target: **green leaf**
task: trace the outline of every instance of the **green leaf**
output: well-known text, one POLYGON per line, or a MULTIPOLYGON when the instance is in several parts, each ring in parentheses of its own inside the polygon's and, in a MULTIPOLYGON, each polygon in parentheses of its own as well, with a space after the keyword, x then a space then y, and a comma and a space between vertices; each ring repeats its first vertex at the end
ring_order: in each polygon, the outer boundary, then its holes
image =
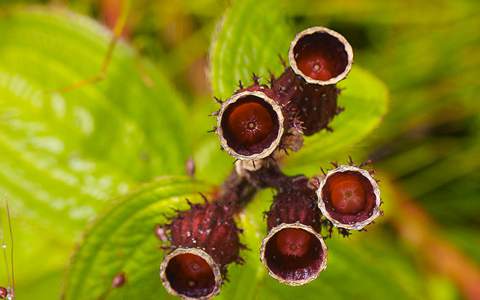
POLYGON ((99 299, 103 296, 109 299, 165 299, 166 293, 161 283, 159 275, 159 268, 163 254, 160 248, 161 243, 154 233, 155 225, 167 222, 165 215, 173 215, 173 209, 184 209, 188 207, 186 197, 195 203, 201 200, 198 193, 205 190, 204 186, 189 179, 166 177, 145 185, 134 192, 112 203, 110 209, 97 220, 93 227, 89 230, 74 257, 64 291, 65 300, 84 299, 99 299), (112 279, 120 272, 126 272, 127 284, 119 289, 110 290, 112 279))
MULTIPOLYGON (((274 1, 249 1, 236 1, 224 17, 221 29, 212 43, 211 62, 211 76, 214 94, 224 98, 229 97, 234 91, 239 80, 250 82, 248 78, 253 70, 266 78, 268 69, 281 73, 282 68, 278 55, 286 56, 289 44, 294 35, 287 25, 281 8, 286 3, 274 1), (270 7, 281 7, 273 11, 270 7)), ((366 138, 379 123, 387 110, 387 90, 383 83, 367 71, 355 66, 347 79, 338 84, 342 91, 339 100, 339 105, 345 108, 344 112, 335 118, 331 125, 334 130, 333 134, 323 131, 311 137, 306 138, 304 147, 297 153, 292 154, 285 160, 286 172, 317 173, 321 164, 334 160, 345 160, 348 155, 355 151, 354 146, 366 138)))
POLYGON ((346 108, 341 114, 335 117, 331 124, 333 132, 323 131, 305 139, 305 146, 298 152, 290 154, 285 161, 287 171, 292 172, 297 172, 318 173, 319 168, 323 163, 324 167, 328 162, 336 160, 345 161, 349 154, 357 152, 356 146, 362 142, 380 123, 387 110, 388 98, 388 94, 387 89, 383 83, 367 71, 355 66, 352 70, 347 79, 339 83, 339 86, 342 90, 338 100, 340 106, 346 108))
POLYGON ((188 149, 185 136, 186 112, 183 102, 164 77, 148 63, 138 59, 132 49, 122 42, 116 46, 105 80, 94 84, 86 85, 67 93, 54 92, 99 72, 112 34, 92 20, 65 11, 36 9, 8 14, 0 20, 0 127, 0 191, 10 196, 15 207, 22 207, 22 214, 28 215, 55 230, 67 232, 77 231, 103 204, 110 197, 125 192, 135 182, 144 181, 163 174, 181 174, 188 149))
POLYGON ((251 83, 252 71, 264 79, 268 79, 268 70, 278 73, 283 69, 278 56, 286 57, 289 43, 293 36, 282 14, 283 3, 271 0, 263 1, 246 0, 244 1, 235 1, 222 19, 221 27, 214 38, 211 48, 211 78, 214 95, 223 98, 228 98, 238 86, 239 79, 246 84, 251 83))

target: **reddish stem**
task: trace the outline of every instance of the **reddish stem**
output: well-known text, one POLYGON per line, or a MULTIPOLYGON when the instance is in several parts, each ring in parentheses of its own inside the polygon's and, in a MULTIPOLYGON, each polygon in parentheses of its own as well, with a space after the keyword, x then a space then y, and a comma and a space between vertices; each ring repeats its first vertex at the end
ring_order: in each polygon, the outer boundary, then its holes
POLYGON ((442 238, 439 234, 435 223, 421 207, 403 191, 396 189, 395 191, 397 203, 395 217, 391 220, 402 238, 418 252, 421 256, 430 266, 434 270, 450 278, 458 287, 465 298, 473 300, 480 299, 480 270, 474 262, 454 246, 442 238))

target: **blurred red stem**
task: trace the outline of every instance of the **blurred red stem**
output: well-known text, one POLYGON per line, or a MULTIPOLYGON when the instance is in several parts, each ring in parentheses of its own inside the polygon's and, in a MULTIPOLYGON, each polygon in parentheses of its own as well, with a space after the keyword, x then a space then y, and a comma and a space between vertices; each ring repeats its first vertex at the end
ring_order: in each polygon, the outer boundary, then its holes
POLYGON ((438 232, 435 223, 420 206, 404 192, 397 188, 395 191, 397 203, 395 216, 393 217, 392 222, 405 242, 415 249, 433 270, 446 276, 452 280, 458 287, 465 298, 473 300, 480 300, 480 270, 473 261, 462 253, 453 245, 441 237, 438 232))

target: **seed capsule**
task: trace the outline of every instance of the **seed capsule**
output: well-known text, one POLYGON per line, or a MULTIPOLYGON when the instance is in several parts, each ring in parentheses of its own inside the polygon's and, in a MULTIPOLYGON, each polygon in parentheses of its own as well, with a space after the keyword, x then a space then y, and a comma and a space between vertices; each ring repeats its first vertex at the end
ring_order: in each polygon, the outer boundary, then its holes
POLYGON ((311 27, 297 34, 290 46, 289 53, 289 61, 291 66, 295 73, 303 77, 306 82, 319 85, 329 85, 334 84, 345 78, 351 68, 353 60, 353 51, 351 46, 345 38, 339 33, 324 27, 311 27))
POLYGON ((381 214, 379 207, 381 203, 380 192, 378 185, 374 178, 367 171, 357 167, 348 165, 342 165, 333 170, 329 171, 322 180, 317 191, 318 205, 323 215, 333 223, 337 227, 348 229, 360 230, 371 222, 381 214))
POLYGON ((160 275, 163 283, 168 292, 174 295, 189 299, 208 299, 219 293, 223 278, 226 274, 226 264, 240 261, 239 253, 241 246, 238 234, 240 230, 236 226, 233 220, 231 208, 215 203, 207 203, 200 205, 192 205, 190 210, 180 213, 167 227, 169 231, 171 246, 174 250, 165 257, 160 268, 160 275))
POLYGON ((256 160, 264 158, 268 156, 278 147, 284 131, 284 118, 280 106, 272 99, 273 93, 266 88, 255 90, 244 90, 237 93, 223 103, 217 118, 217 134, 219 135, 222 147, 231 155, 238 159, 245 160, 256 160))
POLYGON ((316 204, 315 192, 307 187, 308 180, 301 177, 298 181, 292 182, 288 190, 280 192, 275 198, 270 210, 267 214, 267 221, 269 232, 267 236, 263 241, 261 248, 261 260, 268 270, 270 275, 282 283, 290 285, 303 285, 313 280, 326 268, 327 260, 327 249, 322 237, 318 233, 320 226, 320 213, 316 204))
POLYGON ((327 249, 322 237, 311 227, 300 223, 286 224, 285 223, 271 229, 269 233, 262 243, 261 252, 261 260, 268 270, 270 275, 282 283, 294 286, 305 284, 317 278, 320 272, 326 268, 327 260, 327 249))
POLYGON ((322 86, 308 83, 295 73, 292 68, 287 68, 281 76, 272 81, 272 88, 276 95, 276 99, 282 105, 286 121, 290 128, 295 128, 302 132, 305 136, 310 136, 323 129, 327 128, 329 123, 336 115, 338 111, 337 100, 340 90, 333 85, 322 86))
POLYGON ((222 279, 219 265, 215 262, 209 254, 202 250, 197 248, 178 248, 166 256, 161 266, 161 278, 164 285, 168 292, 174 295, 182 297, 184 299, 208 299, 219 293, 222 279))

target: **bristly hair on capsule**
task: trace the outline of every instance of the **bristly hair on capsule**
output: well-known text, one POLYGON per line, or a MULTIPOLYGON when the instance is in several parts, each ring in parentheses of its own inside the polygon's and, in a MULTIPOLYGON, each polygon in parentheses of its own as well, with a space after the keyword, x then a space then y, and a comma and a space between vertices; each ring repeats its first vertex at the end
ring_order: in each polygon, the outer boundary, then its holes
POLYGON ((277 101, 279 102, 283 109, 285 117, 290 128, 295 129, 305 135, 310 136, 324 129, 330 130, 329 124, 333 118, 342 111, 337 104, 337 100, 340 90, 333 85, 326 86, 309 84, 298 75, 294 73, 293 69, 289 67, 278 78, 273 80, 272 84, 272 88, 275 93, 277 101))

